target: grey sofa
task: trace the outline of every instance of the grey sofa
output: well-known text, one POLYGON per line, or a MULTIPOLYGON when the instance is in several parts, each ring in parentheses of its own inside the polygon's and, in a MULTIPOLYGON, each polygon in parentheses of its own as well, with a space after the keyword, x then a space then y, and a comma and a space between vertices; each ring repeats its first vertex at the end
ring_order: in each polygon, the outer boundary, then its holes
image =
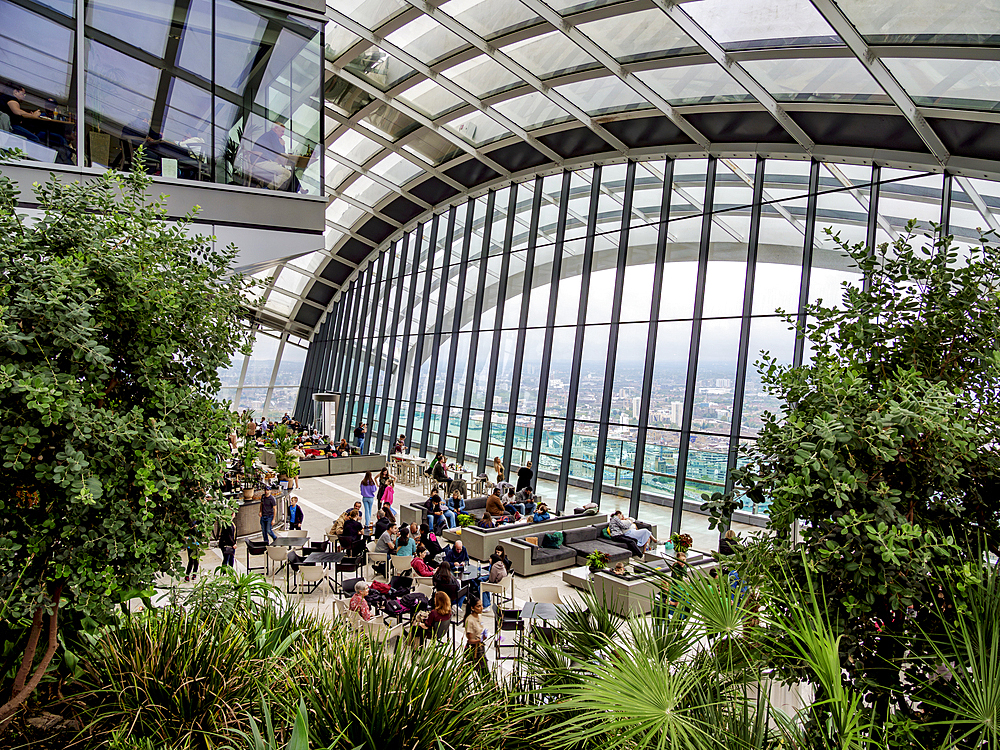
MULTIPOLYGON (((386 464, 386 457, 381 454, 371 454, 367 455, 332 458, 328 457, 314 458, 304 458, 300 460, 300 478, 353 474, 360 474, 370 471, 377 474, 386 464)), ((263 463, 272 468, 276 467, 274 452, 265 449, 261 453, 263 463)))
MULTIPOLYGON (((522 522, 504 525, 489 529, 474 527, 465 527, 458 533, 458 529, 445 530, 441 536, 452 542, 461 539, 471 558, 479 560, 487 560, 499 542, 506 547, 510 539, 520 536, 540 536, 552 531, 564 531, 587 526, 603 518, 606 526, 608 516, 565 515, 554 517, 548 521, 530 524, 522 522)), ((515 569, 519 574, 524 569, 515 564, 515 569)))
MULTIPOLYGON (((405 523, 423 523, 426 519, 425 499, 405 504, 400 506, 400 520, 405 523)), ((484 495, 465 499, 466 507, 463 512, 473 516, 478 524, 485 512, 488 496, 484 495)), ((536 502, 544 502, 540 497, 536 495, 536 502)))
MULTIPOLYGON (((628 561, 633 554, 625 543, 611 539, 600 538, 600 530, 608 525, 608 515, 599 516, 599 523, 593 524, 594 516, 575 515, 565 517, 579 522, 575 524, 569 523, 558 529, 548 529, 536 535, 534 525, 525 528, 525 535, 511 538, 505 548, 520 573, 526 576, 586 564, 586 556, 596 550, 608 553, 611 564, 628 561), (564 545, 557 549, 541 547, 543 532, 559 530, 564 531, 564 545), (526 541, 525 536, 539 536, 539 545, 534 545, 526 541)), ((650 529, 656 535, 656 527, 642 523, 642 527, 650 529)), ((542 531, 543 524, 538 524, 538 531, 542 531)))

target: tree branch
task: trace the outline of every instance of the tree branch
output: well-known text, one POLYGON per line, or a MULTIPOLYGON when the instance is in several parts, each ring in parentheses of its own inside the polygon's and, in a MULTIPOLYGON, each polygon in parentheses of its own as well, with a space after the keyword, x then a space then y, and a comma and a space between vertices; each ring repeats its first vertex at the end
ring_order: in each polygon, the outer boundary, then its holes
POLYGON ((42 627, 42 620, 44 612, 44 607, 40 604, 34 614, 30 631, 28 642, 25 648, 23 659, 13 685, 12 695, 17 695, 23 688, 35 656, 37 645, 42 627))
MULTIPOLYGON (((19 691, 14 692, 10 700, 0 707, 0 732, 4 729, 22 703, 26 701, 39 685, 58 647, 58 623, 59 605, 63 584, 60 582, 54 594, 54 607, 52 612, 49 616, 49 629, 47 649, 40 662, 31 677, 19 691)), ((37 631, 34 639, 37 645, 37 631)), ((36 618, 41 611, 41 607, 36 614, 36 618)), ((24 669, 24 662, 19 672, 24 669)))

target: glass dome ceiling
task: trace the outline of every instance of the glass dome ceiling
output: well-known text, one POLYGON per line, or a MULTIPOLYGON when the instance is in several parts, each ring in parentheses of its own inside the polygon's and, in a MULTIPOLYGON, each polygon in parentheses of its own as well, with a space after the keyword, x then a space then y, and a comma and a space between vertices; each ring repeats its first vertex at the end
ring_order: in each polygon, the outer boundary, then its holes
POLYGON ((754 156, 881 165, 1000 180, 1000 5, 940 0, 617 0, 327 0, 325 84, 327 225, 324 248, 258 273, 272 279, 259 317, 263 324, 308 337, 343 284, 385 244, 437 207, 543 171, 653 157, 754 156))

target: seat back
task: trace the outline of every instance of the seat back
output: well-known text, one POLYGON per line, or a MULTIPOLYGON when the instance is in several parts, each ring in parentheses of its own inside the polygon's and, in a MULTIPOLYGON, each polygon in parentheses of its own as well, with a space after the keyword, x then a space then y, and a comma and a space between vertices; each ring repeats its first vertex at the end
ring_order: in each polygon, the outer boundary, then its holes
POLYGON ((354 610, 349 610, 347 617, 348 623, 355 629, 360 629, 365 621, 358 611, 354 610))
POLYGON ((390 628, 384 624, 376 621, 366 621, 360 620, 359 630, 364 634, 374 640, 388 640, 390 633, 390 628))
POLYGON ((304 581, 313 582, 323 581, 326 576, 326 570, 321 566, 305 565, 300 567, 298 572, 302 577, 304 581))
MULTIPOLYGON (((447 636, 452 622, 448 620, 444 620, 437 623, 433 636, 434 640, 442 640, 447 636)), ((453 607, 453 615, 457 608, 458 607, 453 607)))
POLYGON ((414 589, 414 593, 423 593, 432 603, 433 599, 434 591, 432 586, 428 584, 424 583, 417 583, 414 589))
POLYGON ((397 574, 402 574, 412 569, 410 564, 413 559, 413 556, 403 556, 395 555, 390 558, 393 572, 397 574))
POLYGON ((524 622, 521 618, 520 609, 502 609, 500 615, 501 615, 497 627, 498 630, 509 631, 518 631, 523 630, 524 622))
POLYGON ((297 538, 303 538, 308 536, 308 530, 286 530, 283 535, 288 537, 297 538))
POLYGON ((288 550, 283 547, 275 547, 269 546, 266 550, 267 557, 272 560, 280 562, 286 562, 287 560, 288 550))
POLYGON ((531 589, 530 596, 531 601, 542 603, 549 603, 558 605, 562 603, 557 587, 546 586, 548 587, 538 587, 531 589))
POLYGON ((333 611, 336 617, 346 617, 350 611, 349 608, 349 604, 348 600, 339 599, 341 600, 335 600, 333 604, 333 611))

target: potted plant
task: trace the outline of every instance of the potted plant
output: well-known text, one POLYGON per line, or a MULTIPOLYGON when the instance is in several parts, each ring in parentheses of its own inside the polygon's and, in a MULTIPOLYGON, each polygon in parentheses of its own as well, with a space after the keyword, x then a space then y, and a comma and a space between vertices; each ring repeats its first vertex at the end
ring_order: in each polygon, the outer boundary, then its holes
POLYGON ((676 554, 686 554, 693 544, 693 540, 691 536, 685 533, 676 532, 669 537, 676 554))
POLYGON ((457 516, 457 520, 459 527, 465 527, 474 525, 476 519, 470 514, 466 513, 462 513, 457 516))
POLYGON ((295 449, 295 441, 287 426, 283 424, 274 428, 273 434, 275 446, 275 463, 279 481, 286 481, 292 479, 298 475, 300 469, 298 459, 293 453, 295 449))
POLYGON ((261 479, 261 473, 257 463, 260 453, 254 441, 246 439, 239 453, 240 471, 244 496, 245 499, 251 499, 261 479))
POLYGON ((611 559, 608 554, 597 550, 595 550, 588 555, 586 559, 590 570, 592 573, 607 568, 611 559))

